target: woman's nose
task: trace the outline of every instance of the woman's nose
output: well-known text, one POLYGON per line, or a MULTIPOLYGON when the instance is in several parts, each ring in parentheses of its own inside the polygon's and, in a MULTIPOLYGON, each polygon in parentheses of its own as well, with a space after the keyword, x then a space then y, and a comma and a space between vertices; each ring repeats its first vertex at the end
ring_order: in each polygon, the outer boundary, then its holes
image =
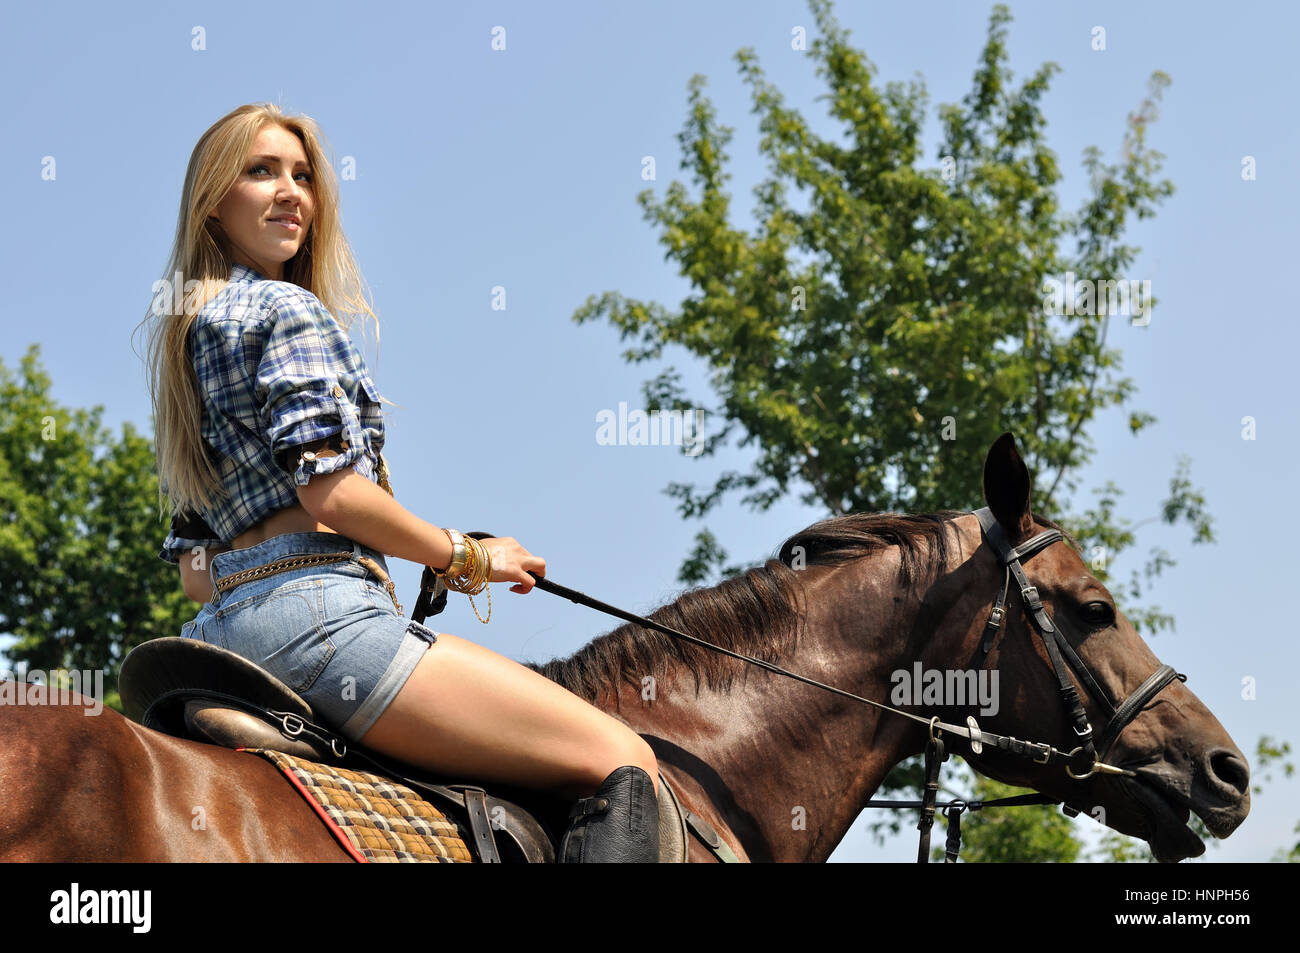
POLYGON ((300 183, 290 177, 286 180, 281 180, 280 187, 277 192, 277 201, 301 203, 305 196, 309 195, 309 189, 307 183, 300 183))

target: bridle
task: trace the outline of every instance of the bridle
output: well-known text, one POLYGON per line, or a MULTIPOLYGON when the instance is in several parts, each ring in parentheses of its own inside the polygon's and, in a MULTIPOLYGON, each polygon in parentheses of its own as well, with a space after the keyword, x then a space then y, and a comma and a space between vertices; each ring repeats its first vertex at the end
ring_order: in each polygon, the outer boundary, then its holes
MULTIPOLYGON (((1065 753, 1048 744, 1022 741, 980 730, 973 717, 968 717, 966 728, 945 724, 936 717, 932 719, 925 753, 926 777, 921 802, 868 800, 866 807, 920 807, 918 863, 928 863, 930 835, 936 808, 940 765, 947 759, 942 733, 946 731, 966 739, 973 754, 979 755, 986 743, 1041 764, 1063 764, 1068 777, 1081 781, 1100 773, 1134 777, 1136 772, 1103 761, 1119 735, 1160 691, 1176 679, 1186 682, 1186 677, 1164 663, 1118 706, 1114 705, 1055 623, 1025 574, 1022 562, 1064 538, 1060 530, 1048 529, 1017 547, 1010 546, 1000 525, 988 506, 974 511, 984 536, 1005 568, 1004 584, 992 607, 972 668, 982 671, 1006 619, 1006 602, 1012 576, 1016 580, 1029 619, 1042 640, 1057 679, 1060 696, 1069 715, 1079 745, 1065 753), (1070 677, 1071 669, 1093 698, 1108 709, 1111 715, 1097 742, 1084 708, 1070 677)), ((945 807, 949 828, 946 849, 946 862, 955 862, 960 848, 960 819, 963 811, 995 806, 1022 806, 1060 803, 1060 799, 1042 795, 1023 795, 983 802, 954 800, 945 807)), ((1080 813, 1079 808, 1066 804, 1064 810, 1070 817, 1080 813)))
MULTIPOLYGON (((1049 529, 1013 548, 989 507, 974 510, 984 536, 1005 568, 1004 584, 992 607, 972 668, 982 670, 1005 622, 1007 593, 1014 575, 1030 620, 1044 644, 1057 679, 1059 694, 1073 724, 1073 730, 1079 744, 1067 754, 1045 743, 1032 743, 981 731, 973 717, 968 717, 966 728, 944 724, 936 717, 932 719, 925 753, 926 777, 921 802, 868 800, 866 807, 920 807, 918 863, 928 863, 930 833, 935 814, 940 765, 947 759, 942 734, 945 730, 966 739, 973 754, 979 755, 987 743, 1040 764, 1062 763, 1069 778, 1081 781, 1099 773, 1134 777, 1136 772, 1105 763, 1104 759, 1119 735, 1160 691, 1175 680, 1186 681, 1171 665, 1163 664, 1117 707, 1104 692, 1051 617, 1024 572, 1022 562, 1064 538, 1059 530, 1049 529), (1067 664, 1092 696, 1110 711, 1110 718, 1095 744, 1092 727, 1067 669, 1067 664)), ((1023 795, 988 801, 952 801, 945 808, 949 828, 946 849, 946 862, 955 862, 960 848, 960 822, 962 811, 995 806, 1022 806, 1060 803, 1047 795, 1023 795)), ((1066 804, 1064 810, 1070 817, 1080 813, 1079 808, 1066 804)))
POLYGON ((1118 707, 1113 705, 1053 620, 1025 575, 1021 562, 1063 538, 1060 530, 1047 530, 1015 548, 1010 547, 1001 526, 988 507, 975 510, 983 534, 995 551, 1006 569, 1005 581, 992 609, 974 665, 976 671, 983 668, 1005 618, 1006 595, 1013 575, 1016 580, 1031 621, 1043 641, 1058 681, 1060 695, 1072 721, 1079 745, 1066 755, 1050 748, 1051 753, 1032 759, 1041 763, 1064 760, 1067 774, 1073 779, 1082 780, 1099 773, 1133 776, 1134 772, 1107 764, 1103 760, 1122 731, 1154 697, 1176 678, 1185 682, 1187 677, 1164 663, 1118 707), (1095 745, 1092 727, 1066 668, 1067 664, 1093 697, 1110 710, 1110 718, 1095 745), (1076 767, 1087 768, 1076 774, 1076 767))
MULTIPOLYGON (((976 671, 983 668, 1006 619, 1006 601, 1011 579, 1014 575, 1032 625, 1042 639, 1057 679, 1061 697, 1072 722, 1078 745, 1066 753, 1045 742, 1030 742, 980 729, 973 716, 967 716, 965 726, 944 723, 937 715, 928 719, 788 671, 772 663, 729 650, 607 604, 532 573, 536 587, 587 606, 852 699, 928 725, 924 799, 920 802, 867 801, 867 807, 921 807, 919 863, 928 861, 930 827, 934 817, 940 764, 946 760, 944 733, 965 739, 976 756, 989 746, 1041 764, 1063 764, 1069 778, 1081 781, 1100 773, 1134 777, 1136 772, 1103 762, 1121 732, 1159 692, 1176 679, 1186 681, 1171 665, 1163 664, 1117 707, 1112 703, 1052 619, 1020 563, 1064 538, 1059 530, 1049 529, 1013 549, 989 507, 973 511, 987 540, 1006 570, 1004 585, 994 603, 975 660, 976 671), (1069 670, 1073 670, 1092 697, 1110 710, 1110 718, 1096 742, 1082 702, 1070 678, 1069 670)), ((995 802, 960 802, 956 826, 950 822, 948 860, 956 860, 960 810, 1000 804, 1054 804, 1060 801, 1043 795, 1028 795, 995 802)), ((1066 812, 1073 815, 1080 811, 1067 805, 1066 812)))

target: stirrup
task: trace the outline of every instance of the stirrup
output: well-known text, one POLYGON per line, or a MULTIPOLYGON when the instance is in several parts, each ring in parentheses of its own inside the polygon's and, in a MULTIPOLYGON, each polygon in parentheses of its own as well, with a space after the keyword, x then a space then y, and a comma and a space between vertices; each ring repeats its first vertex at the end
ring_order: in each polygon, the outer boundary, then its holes
POLYGON ((644 770, 634 765, 626 765, 617 769, 603 781, 593 796, 577 800, 569 814, 570 824, 562 839, 557 856, 558 863, 657 863, 659 859, 659 828, 658 805, 652 780, 644 770))

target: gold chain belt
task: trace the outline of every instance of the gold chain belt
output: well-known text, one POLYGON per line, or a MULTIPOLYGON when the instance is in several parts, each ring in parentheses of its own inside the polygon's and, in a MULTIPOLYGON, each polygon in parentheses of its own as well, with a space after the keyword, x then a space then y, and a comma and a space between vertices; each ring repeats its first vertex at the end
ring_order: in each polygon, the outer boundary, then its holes
MULTIPOLYGON (((217 580, 214 587, 216 592, 221 593, 247 582, 271 576, 278 573, 307 566, 338 562, 352 559, 352 553, 332 553, 330 554, 317 554, 289 557, 227 575, 217 580)), ((380 579, 391 598, 399 615, 403 613, 403 609, 396 599, 395 586, 390 577, 376 561, 367 556, 361 556, 358 562, 380 579)))

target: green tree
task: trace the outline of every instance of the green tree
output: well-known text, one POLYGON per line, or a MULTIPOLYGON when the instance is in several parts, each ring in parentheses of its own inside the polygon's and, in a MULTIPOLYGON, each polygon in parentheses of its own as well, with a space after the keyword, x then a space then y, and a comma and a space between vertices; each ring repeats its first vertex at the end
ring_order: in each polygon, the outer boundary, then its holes
POLYGON ((120 711, 115 678, 124 652, 147 638, 176 634, 195 611, 179 586, 178 573, 155 556, 167 529, 156 508, 157 482, 153 445, 127 422, 116 437, 101 425, 103 406, 86 411, 59 406, 51 395, 51 380, 38 362, 39 347, 33 344, 22 358, 17 375, 0 360, 0 580, 0 631, 18 638, 6 653, 11 662, 31 670, 104 670, 105 703, 120 711))
MULTIPOLYGON (((678 370, 670 365, 642 385, 647 409, 704 409, 712 424, 696 459, 711 457, 734 433, 758 451, 752 470, 724 472, 707 490, 674 481, 666 489, 685 519, 702 519, 731 493, 757 513, 791 493, 831 514, 982 506, 978 477, 989 445, 1003 430, 1013 430, 1035 481, 1033 504, 1065 525, 1135 626, 1152 634, 1173 625, 1171 616, 1138 602, 1150 582, 1174 562, 1157 548, 1125 584, 1110 577, 1120 555, 1137 545, 1137 527, 1116 511, 1122 489, 1110 482, 1095 490, 1097 505, 1074 514, 1070 503, 1095 449, 1086 427, 1107 407, 1127 405, 1136 388, 1120 374, 1120 352, 1105 343, 1113 309, 1087 306, 1086 291, 1068 310, 1049 306, 1044 297, 1069 274, 1097 281, 1126 279, 1138 249, 1120 242, 1131 219, 1149 217, 1174 186, 1155 179, 1163 157, 1145 144, 1167 76, 1156 71, 1140 108, 1129 116, 1118 163, 1106 164, 1095 146, 1083 153, 1091 194, 1072 214, 1060 211, 1055 191, 1061 176, 1039 104, 1058 65, 1048 62, 1016 88, 1006 67, 1007 7, 995 6, 970 91, 961 104, 940 107, 943 136, 934 165, 923 165, 920 139, 928 98, 923 82, 875 84, 873 66, 834 19, 829 0, 810 0, 819 35, 808 52, 830 89, 825 97, 844 137, 824 138, 766 81, 752 49, 735 55, 750 92, 771 174, 755 188, 757 227, 751 232, 731 225, 726 148, 734 130, 719 123, 698 74, 688 84, 689 115, 678 141, 699 197, 674 180, 661 201, 648 189, 637 200, 692 290, 676 309, 610 292, 591 296, 573 315, 578 324, 603 318, 634 342, 623 354, 632 363, 661 359, 666 345, 678 346, 710 368, 715 407, 687 396, 678 370)), ((1210 517, 1185 460, 1179 460, 1158 520, 1189 526, 1194 544, 1213 541, 1210 517)), ((680 568, 679 581, 692 586, 741 571, 706 525, 680 568)), ((914 764, 896 768, 881 791, 915 788, 920 773, 914 764)), ((1130 408, 1127 422, 1136 438, 1155 418, 1130 408)))

